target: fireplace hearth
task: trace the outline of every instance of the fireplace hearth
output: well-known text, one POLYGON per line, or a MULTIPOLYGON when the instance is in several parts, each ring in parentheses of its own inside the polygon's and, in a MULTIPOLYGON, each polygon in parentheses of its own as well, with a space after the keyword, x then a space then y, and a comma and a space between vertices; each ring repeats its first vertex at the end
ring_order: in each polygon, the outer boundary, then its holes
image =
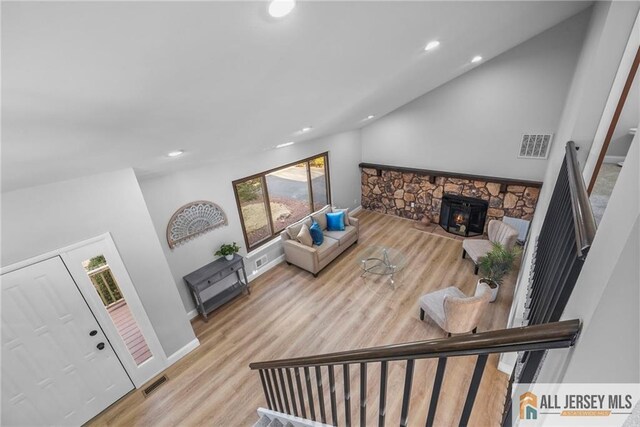
POLYGON ((485 200, 447 193, 443 195, 439 223, 442 228, 450 233, 466 237, 475 236, 483 234, 487 214, 488 204, 485 200))

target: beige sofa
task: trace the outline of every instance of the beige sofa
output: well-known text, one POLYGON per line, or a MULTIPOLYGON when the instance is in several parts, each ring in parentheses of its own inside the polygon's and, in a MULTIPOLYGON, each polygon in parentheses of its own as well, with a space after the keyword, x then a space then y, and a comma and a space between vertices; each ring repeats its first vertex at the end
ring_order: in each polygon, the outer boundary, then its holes
POLYGON ((343 252, 358 241, 359 235, 359 222, 357 218, 348 216, 348 211, 344 211, 349 222, 344 231, 328 231, 326 221, 325 213, 333 211, 330 206, 326 206, 318 211, 287 227, 281 234, 286 262, 297 266, 312 273, 316 278, 319 271, 320 271, 343 252), (324 239, 322 245, 318 246, 314 245, 308 246, 298 241, 297 236, 303 223, 310 227, 312 224, 312 218, 319 223, 323 231, 324 239))

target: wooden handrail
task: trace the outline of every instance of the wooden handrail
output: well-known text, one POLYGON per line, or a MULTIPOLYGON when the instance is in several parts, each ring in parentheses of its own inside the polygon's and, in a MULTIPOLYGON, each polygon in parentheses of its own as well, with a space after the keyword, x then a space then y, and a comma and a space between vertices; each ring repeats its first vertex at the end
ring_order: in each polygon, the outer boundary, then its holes
POLYGON ((566 161, 569 183, 576 238, 577 249, 579 258, 584 258, 594 239, 597 227, 586 187, 579 165, 576 155, 577 151, 574 141, 569 141, 566 145, 566 161))
POLYGON ((522 351, 542 350, 569 347, 573 345, 581 328, 581 322, 577 320, 568 320, 554 323, 513 328, 454 337, 377 347, 296 358, 250 363, 249 367, 254 370, 261 369, 307 367, 353 363, 366 363, 370 362, 463 356, 522 351))

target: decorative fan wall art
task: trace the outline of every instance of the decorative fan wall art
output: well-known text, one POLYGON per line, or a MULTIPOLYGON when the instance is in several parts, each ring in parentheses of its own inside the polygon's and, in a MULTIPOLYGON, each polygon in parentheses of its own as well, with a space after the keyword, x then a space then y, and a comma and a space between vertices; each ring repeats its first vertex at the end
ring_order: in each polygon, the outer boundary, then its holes
POLYGON ((177 210, 171 218, 167 227, 167 239, 170 249, 189 240, 216 228, 227 224, 227 219, 223 210, 217 204, 207 201, 194 201, 183 206, 177 210))

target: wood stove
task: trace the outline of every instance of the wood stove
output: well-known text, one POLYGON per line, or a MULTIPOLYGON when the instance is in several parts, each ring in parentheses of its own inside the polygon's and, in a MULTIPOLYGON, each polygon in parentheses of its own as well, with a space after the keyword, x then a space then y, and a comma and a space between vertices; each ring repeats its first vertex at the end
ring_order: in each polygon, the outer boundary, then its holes
POLYGON ((481 199, 466 197, 448 193, 443 195, 441 207, 439 225, 448 232, 462 236, 469 237, 483 234, 488 206, 488 202, 481 199))

